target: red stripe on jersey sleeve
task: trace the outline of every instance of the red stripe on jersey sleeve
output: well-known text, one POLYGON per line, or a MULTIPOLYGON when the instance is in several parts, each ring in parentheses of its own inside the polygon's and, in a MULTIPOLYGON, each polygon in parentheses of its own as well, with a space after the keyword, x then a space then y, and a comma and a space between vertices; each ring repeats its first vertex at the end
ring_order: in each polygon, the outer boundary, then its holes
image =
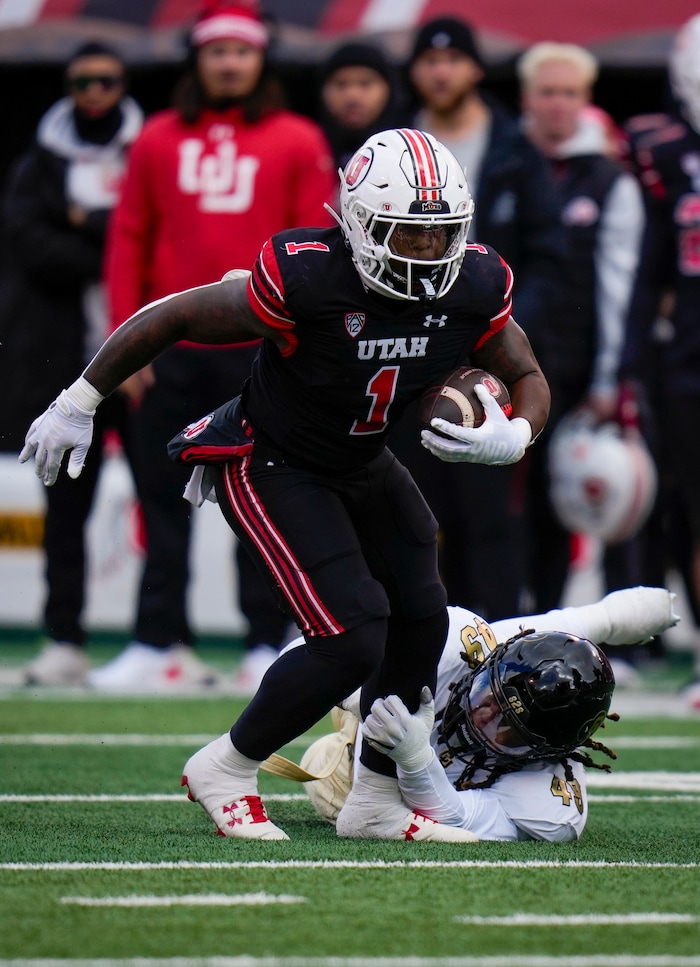
POLYGON ((252 273, 249 279, 247 292, 249 303, 253 312, 269 326, 284 334, 287 346, 281 350, 283 356, 291 355, 296 349, 297 339, 294 333, 294 323, 285 304, 284 291, 284 284, 271 240, 268 240, 263 247, 253 267, 252 273))
POLYGON ((490 338, 504 327, 508 321, 512 313, 512 292, 514 280, 514 276, 512 270, 508 264, 499 256, 502 265, 506 273, 504 297, 504 304, 502 309, 494 316, 490 320, 490 327, 482 336, 474 347, 474 351, 478 350, 490 338))

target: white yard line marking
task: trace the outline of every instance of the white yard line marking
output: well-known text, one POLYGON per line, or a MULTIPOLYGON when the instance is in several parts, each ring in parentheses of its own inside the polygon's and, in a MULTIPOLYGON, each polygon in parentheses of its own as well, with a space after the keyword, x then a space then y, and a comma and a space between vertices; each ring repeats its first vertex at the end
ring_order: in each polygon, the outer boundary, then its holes
POLYGON ((596 803, 669 803, 700 802, 700 795, 689 795, 681 794, 665 796, 663 795, 629 795, 607 794, 598 795, 593 794, 588 796, 588 801, 596 803))
POLYGON ((280 861, 169 861, 154 862, 140 861, 87 862, 83 861, 32 863, 0 863, 0 870, 20 872, 31 871, 55 872, 76 871, 155 871, 265 869, 270 870, 317 869, 321 870, 342 869, 372 869, 379 870, 412 869, 527 869, 539 868, 572 870, 579 869, 700 869, 700 862, 676 863, 672 862, 600 861, 563 860, 501 861, 464 860, 460 861, 400 861, 284 860, 280 861))
MULTIPOLYGON (((133 733, 28 733, 10 734, 0 734, 0 745, 33 745, 62 746, 83 745, 176 747, 203 746, 216 737, 209 734, 155 734, 133 733)), ((691 748, 700 747, 700 738, 689 736, 655 736, 639 737, 627 736, 614 740, 615 749, 632 749, 636 750, 653 749, 657 750, 691 748)), ((308 735, 291 741, 287 746, 305 748, 317 737, 308 735)))
POLYGON ((155 896, 151 895, 139 896, 88 897, 72 896, 61 897, 60 903, 67 905, 76 905, 86 907, 160 907, 183 906, 224 906, 247 905, 293 904, 306 902, 306 897, 283 894, 276 895, 260 892, 256 893, 236 895, 218 894, 195 894, 175 896, 155 896))
MULTIPOLYGON (((194 734, 188 735, 124 733, 71 733, 67 734, 55 733, 31 733, 29 734, 0 734, 0 745, 31 745, 64 746, 80 745, 93 746, 143 746, 200 747, 211 742, 215 735, 194 734)), ((312 737, 295 739, 288 743, 288 747, 296 746, 305 748, 313 741, 312 737)))
POLYGON ((700 967, 700 956, 648 955, 615 954, 611 955, 501 956, 429 957, 256 957, 248 955, 229 957, 101 959, 82 960, 53 958, 0 960, 0 967, 700 967))
MULTIPOLYGON (((614 740, 615 749, 667 749, 692 748, 700 745, 700 738, 689 736, 682 736, 671 735, 667 736, 624 736, 614 740)), ((610 740, 613 741, 611 733, 610 740)))
MULTIPOLYGON (((190 804, 184 793, 145 793, 143 794, 0 794, 0 803, 136 803, 149 803, 156 802, 190 804)), ((700 801, 700 795, 683 794, 667 795, 621 795, 612 793, 599 795, 593 794, 588 796, 589 802, 626 803, 676 803, 700 801)), ((305 793, 273 794, 264 794, 265 802, 291 802, 310 801, 305 793)))
POLYGON ((454 916, 453 921, 464 925, 491 926, 574 926, 597 925, 603 926, 616 925, 643 925, 698 922, 700 918, 691 914, 644 912, 645 913, 622 914, 539 915, 524 913, 517 913, 507 916, 454 916))
POLYGON ((668 792, 675 791, 688 793, 693 792, 700 792, 700 773, 696 772, 638 771, 603 773, 595 773, 591 770, 587 772, 586 779, 588 787, 600 789, 633 789, 646 790, 653 789, 668 792))
MULTIPOLYGON (((156 794, 0 794, 0 802, 20 803, 49 802, 119 803, 158 802, 175 802, 183 804, 190 804, 185 793, 168 794, 156 794)), ((294 793, 292 794, 265 794, 265 802, 285 802, 306 801, 310 803, 305 793, 294 793)))

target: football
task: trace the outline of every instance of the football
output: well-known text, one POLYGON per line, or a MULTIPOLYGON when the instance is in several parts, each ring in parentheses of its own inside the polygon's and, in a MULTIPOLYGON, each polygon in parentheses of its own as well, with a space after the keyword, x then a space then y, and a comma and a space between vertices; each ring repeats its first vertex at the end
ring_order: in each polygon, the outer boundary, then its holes
POLYGON ((482 369, 473 367, 462 367, 449 374, 442 384, 428 389, 421 398, 418 412, 421 429, 430 428, 430 421, 435 418, 440 418, 465 427, 479 427, 484 421, 484 409, 475 392, 475 387, 481 383, 499 403, 504 413, 510 418, 512 407, 510 395, 506 386, 499 378, 482 369))

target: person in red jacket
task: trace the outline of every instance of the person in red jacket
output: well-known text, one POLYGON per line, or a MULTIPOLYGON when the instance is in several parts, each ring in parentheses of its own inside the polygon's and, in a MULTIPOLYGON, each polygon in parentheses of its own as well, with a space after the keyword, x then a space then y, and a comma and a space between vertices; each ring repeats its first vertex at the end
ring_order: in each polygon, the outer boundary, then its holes
MULTIPOLYGON (((174 94, 174 107, 151 116, 133 147, 120 201, 113 216, 108 239, 106 273, 113 326, 118 326, 140 308, 173 292, 218 281, 232 266, 250 270, 263 242, 272 234, 294 226, 330 224, 324 206, 335 194, 335 171, 329 147, 317 123, 286 109, 278 82, 268 68, 269 29, 260 16, 245 6, 209 7, 190 30, 188 66, 174 94)), ((181 343, 125 382, 122 388, 133 402, 134 461, 145 526, 147 548, 133 641, 114 661, 92 672, 89 683, 99 690, 166 690, 174 686, 209 684, 213 674, 192 652, 193 634, 186 608, 191 507, 182 497, 187 474, 168 459, 166 443, 182 426, 239 391, 257 351, 257 345, 214 348, 181 343)), ((247 651, 234 688, 251 695, 287 637, 288 619, 277 606, 245 551, 237 550, 239 605, 248 622, 247 651)))

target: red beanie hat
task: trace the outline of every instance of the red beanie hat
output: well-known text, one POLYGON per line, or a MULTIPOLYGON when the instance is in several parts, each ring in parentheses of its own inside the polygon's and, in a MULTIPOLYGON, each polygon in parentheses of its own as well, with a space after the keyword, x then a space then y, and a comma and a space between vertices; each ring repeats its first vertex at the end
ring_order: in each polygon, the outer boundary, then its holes
POLYGON ((240 40, 262 50, 267 47, 269 37, 267 28, 256 12, 249 7, 241 5, 229 5, 205 13, 195 24, 191 32, 191 43, 193 47, 198 48, 214 40, 229 39, 240 40))

